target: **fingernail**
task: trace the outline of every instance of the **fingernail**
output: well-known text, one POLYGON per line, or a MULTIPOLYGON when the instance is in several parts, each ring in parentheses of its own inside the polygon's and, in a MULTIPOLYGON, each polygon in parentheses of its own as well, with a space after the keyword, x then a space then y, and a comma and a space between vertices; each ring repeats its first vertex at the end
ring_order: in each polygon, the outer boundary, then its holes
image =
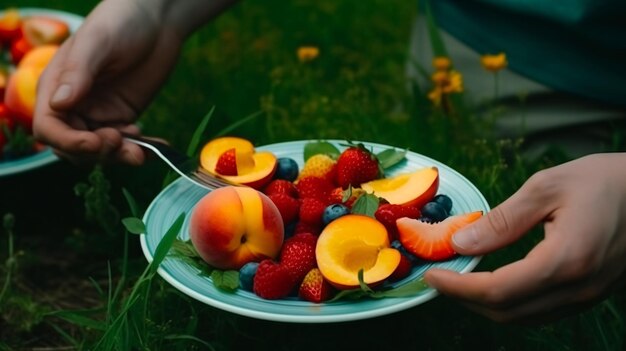
POLYGON ((468 227, 470 228, 463 229, 459 231, 453 235, 452 240, 457 247, 464 249, 469 249, 474 247, 478 244, 477 235, 476 229, 472 226, 468 227))
POLYGON ((53 95, 52 100, 51 98, 51 103, 59 103, 63 102, 68 99, 71 95, 72 94, 72 90, 71 86, 67 84, 62 84, 64 85, 59 86, 53 95))

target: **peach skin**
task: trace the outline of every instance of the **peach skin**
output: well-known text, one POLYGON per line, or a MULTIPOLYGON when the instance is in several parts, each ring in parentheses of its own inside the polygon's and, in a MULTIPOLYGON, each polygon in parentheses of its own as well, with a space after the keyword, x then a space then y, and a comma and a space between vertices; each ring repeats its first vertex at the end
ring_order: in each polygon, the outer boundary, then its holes
POLYGON ((192 213, 190 223, 190 238, 199 255, 210 265, 219 269, 230 269, 237 270, 245 264, 252 261, 258 262, 266 258, 276 258, 282 246, 284 235, 284 228, 281 215, 274 203, 264 194, 252 188, 233 186, 229 186, 213 190, 203 197, 195 206, 192 213))

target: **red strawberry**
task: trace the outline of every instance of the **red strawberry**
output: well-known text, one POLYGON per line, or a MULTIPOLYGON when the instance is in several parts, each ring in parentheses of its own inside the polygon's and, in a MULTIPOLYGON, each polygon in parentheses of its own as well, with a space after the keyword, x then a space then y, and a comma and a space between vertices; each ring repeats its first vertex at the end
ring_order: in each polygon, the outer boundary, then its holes
POLYGON ((440 222, 434 223, 427 223, 416 219, 406 218, 401 218, 396 221, 400 241, 407 251, 412 254, 423 259, 434 261, 445 260, 455 255, 455 251, 452 247, 451 238, 457 230, 474 221, 482 216, 482 211, 475 211, 467 213, 451 216, 440 222))
POLYGON ((311 176, 312 177, 305 177, 301 179, 300 178, 296 184, 296 187, 298 191, 298 195, 300 199, 309 198, 315 198, 323 201, 327 201, 329 194, 334 187, 334 186, 331 182, 325 179, 311 176))
POLYGON ((332 295, 334 288, 326 281, 318 268, 312 268, 305 276, 299 288, 298 295, 303 299, 311 302, 318 303, 328 300, 332 295))
POLYGON ((234 176, 238 175, 236 159, 236 148, 231 148, 226 151, 220 155, 217 161, 215 168, 215 172, 221 175, 234 176))
POLYGON ((34 48, 23 36, 18 38, 11 43, 10 49, 11 59, 14 64, 17 65, 28 51, 34 48))
POLYGON ((340 155, 337 161, 337 181, 338 185, 345 189, 350 185, 354 187, 359 187, 361 183, 366 182, 380 178, 381 174, 380 167, 377 157, 361 144, 345 149, 340 155))
POLYGON ((263 191, 266 195, 279 194, 285 194, 291 197, 296 198, 298 197, 298 191, 295 185, 291 182, 287 180, 281 179, 274 179, 270 183, 266 185, 263 191))
POLYGON ((394 271, 390 276, 388 279, 393 282, 398 281, 406 277, 410 274, 412 269, 412 265, 411 261, 406 255, 402 254, 401 253, 401 258, 399 264, 394 271))
POLYGON ((320 225, 310 224, 302 221, 298 221, 295 226, 294 230, 294 234, 303 233, 310 233, 315 235, 319 235, 321 232, 321 227, 320 225))
POLYGON ((317 267, 315 251, 317 240, 317 236, 310 233, 299 233, 287 239, 283 245, 280 255, 280 265, 287 267, 290 273, 298 283, 301 282, 305 275, 313 268, 317 267))
POLYGON ((294 279, 288 268, 269 259, 266 259, 260 262, 253 280, 253 292, 260 297, 267 299, 278 299, 286 297, 295 287, 297 283, 294 279))
POLYGON ((300 204, 298 200, 286 194, 282 193, 275 193, 268 196, 276 206, 281 214, 283 220, 284 226, 296 220, 298 216, 299 212, 300 204))
POLYGON ((17 39, 21 34, 21 26, 22 20, 19 13, 17 9, 8 8, 10 9, 5 10, 3 15, 0 19, 0 46, 4 44, 7 45, 17 39))
POLYGON ((384 225, 387 230, 390 243, 398 238, 398 232, 396 224, 397 219, 405 217, 416 219, 420 217, 420 211, 417 207, 411 206, 392 204, 381 204, 375 212, 375 218, 384 225))
POLYGON ((63 21, 52 17, 36 16, 32 16, 23 21, 22 26, 22 31, 27 41, 33 46, 37 46, 51 44, 59 44, 65 40, 69 35, 70 33, 68 25, 63 21))
POLYGON ((321 227, 323 223, 322 219, 323 213, 327 205, 326 203, 322 201, 315 198, 305 198, 301 200, 299 215, 299 220, 308 224, 321 227))

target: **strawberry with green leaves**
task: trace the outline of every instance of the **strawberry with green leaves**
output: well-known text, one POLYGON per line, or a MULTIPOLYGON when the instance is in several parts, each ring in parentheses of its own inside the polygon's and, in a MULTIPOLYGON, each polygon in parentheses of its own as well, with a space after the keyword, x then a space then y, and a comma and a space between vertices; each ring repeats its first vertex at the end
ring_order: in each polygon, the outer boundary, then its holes
POLYGON ((299 287, 298 292, 299 297, 309 302, 320 303, 327 300, 332 296, 334 289, 330 283, 326 281, 318 268, 312 268, 305 276, 299 287))
POLYGON ((341 153, 337 161, 337 184, 346 190, 349 186, 358 187, 363 183, 380 178, 383 174, 378 158, 361 143, 355 145, 351 145, 341 153))

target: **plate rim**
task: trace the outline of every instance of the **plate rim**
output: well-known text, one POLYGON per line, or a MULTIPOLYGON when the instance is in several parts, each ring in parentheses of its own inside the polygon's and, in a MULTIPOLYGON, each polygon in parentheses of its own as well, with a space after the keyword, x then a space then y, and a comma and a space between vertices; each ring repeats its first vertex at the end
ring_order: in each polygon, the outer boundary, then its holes
MULTIPOLYGON (((367 310, 339 314, 319 315, 304 315, 284 314, 241 308, 205 295, 188 287, 174 277, 160 265, 157 269, 157 273, 166 281, 178 290, 199 301, 219 309, 239 315, 259 319, 278 322, 307 323, 335 323, 359 320, 378 317, 395 313, 411 308, 433 299, 440 294, 436 289, 428 287, 424 292, 417 295, 398 298, 404 300, 396 304, 373 310, 367 310)), ((453 173, 462 180, 479 196, 485 211, 490 211, 490 206, 484 196, 472 182, 453 168, 443 163, 425 155, 416 152, 410 151, 412 155, 438 166, 444 167, 447 172, 453 173)), ((303 145, 308 142, 323 141, 329 142, 335 145, 346 142, 346 140, 334 139, 311 139, 307 140, 297 140, 273 143, 254 147, 258 150, 267 150, 278 146, 303 145)), ((185 182, 184 178, 179 178, 160 190, 146 209, 142 219, 145 223, 150 212, 156 204, 156 200, 171 187, 178 186, 178 182, 185 182)), ((456 272, 463 273, 471 272, 483 259, 483 255, 475 256, 461 269, 456 272)), ((143 253, 149 263, 153 262, 153 256, 148 247, 146 233, 141 233, 140 242, 143 253)), ((382 148, 401 148, 369 141, 352 141, 356 143, 362 143, 368 146, 382 148)), ((267 300, 270 304, 273 300, 267 300)))

